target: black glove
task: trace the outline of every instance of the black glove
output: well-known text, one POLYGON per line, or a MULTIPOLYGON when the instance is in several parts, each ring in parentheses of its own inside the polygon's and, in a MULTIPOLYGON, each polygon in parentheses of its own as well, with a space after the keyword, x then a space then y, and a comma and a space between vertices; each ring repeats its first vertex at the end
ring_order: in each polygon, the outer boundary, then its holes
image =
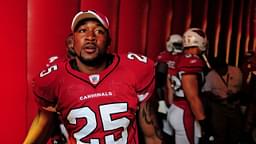
POLYGON ((206 129, 206 125, 207 125, 205 118, 204 120, 200 120, 198 121, 200 125, 202 133, 203 134, 205 134, 206 129))
POLYGON ((160 62, 158 64, 157 62, 156 69, 156 86, 157 88, 161 88, 165 86, 166 84, 167 77, 168 73, 168 65, 166 63, 160 62))
POLYGON ((199 120, 199 122, 201 129, 202 136, 199 141, 199 144, 210 144, 209 137, 210 137, 209 130, 209 125, 206 120, 206 119, 202 120, 199 120))

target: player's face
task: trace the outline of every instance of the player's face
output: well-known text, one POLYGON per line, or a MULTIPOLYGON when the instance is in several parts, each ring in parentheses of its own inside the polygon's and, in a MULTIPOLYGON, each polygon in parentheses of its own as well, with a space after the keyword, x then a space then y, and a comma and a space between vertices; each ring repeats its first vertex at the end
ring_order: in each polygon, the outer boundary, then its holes
POLYGON ((193 50, 192 54, 197 55, 201 55, 202 53, 202 51, 197 47, 193 47, 192 50, 193 48, 192 52, 193 50))
POLYGON ((95 20, 87 20, 89 21, 85 21, 82 25, 78 27, 77 31, 74 32, 74 46, 75 52, 77 56, 82 62, 87 64, 94 63, 103 56, 104 56, 107 50, 107 30, 105 30, 103 26, 101 26, 99 22, 95 20))

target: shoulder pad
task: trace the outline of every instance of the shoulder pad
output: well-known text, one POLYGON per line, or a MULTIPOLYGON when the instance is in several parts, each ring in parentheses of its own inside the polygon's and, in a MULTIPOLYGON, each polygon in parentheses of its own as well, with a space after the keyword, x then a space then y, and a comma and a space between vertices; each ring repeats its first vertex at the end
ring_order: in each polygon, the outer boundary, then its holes
POLYGON ((185 54, 183 58, 182 56, 177 66, 180 71, 184 71, 186 73, 195 73, 202 72, 204 67, 204 62, 198 57, 194 55, 189 54, 185 54))

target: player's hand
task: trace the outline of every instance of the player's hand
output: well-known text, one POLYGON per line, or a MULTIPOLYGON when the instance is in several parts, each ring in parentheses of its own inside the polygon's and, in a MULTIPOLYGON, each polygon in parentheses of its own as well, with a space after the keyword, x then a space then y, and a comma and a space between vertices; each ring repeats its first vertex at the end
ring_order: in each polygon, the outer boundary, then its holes
POLYGON ((158 112, 165 114, 167 114, 168 108, 165 101, 163 100, 159 100, 158 103, 159 107, 158 105, 158 112))
POLYGON ((208 122, 207 124, 207 120, 199 120, 199 122, 201 129, 202 136, 199 141, 199 144, 213 144, 214 142, 214 138, 211 134, 213 133, 211 133, 211 129, 210 127, 208 122))

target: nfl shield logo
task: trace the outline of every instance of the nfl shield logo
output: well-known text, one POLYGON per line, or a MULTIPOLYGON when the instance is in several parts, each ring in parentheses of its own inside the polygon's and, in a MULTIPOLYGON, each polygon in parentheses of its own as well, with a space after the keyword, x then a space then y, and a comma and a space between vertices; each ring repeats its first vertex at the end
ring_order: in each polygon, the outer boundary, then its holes
POLYGON ((99 82, 100 77, 99 74, 92 74, 94 75, 90 75, 89 78, 90 82, 95 85, 99 82))

